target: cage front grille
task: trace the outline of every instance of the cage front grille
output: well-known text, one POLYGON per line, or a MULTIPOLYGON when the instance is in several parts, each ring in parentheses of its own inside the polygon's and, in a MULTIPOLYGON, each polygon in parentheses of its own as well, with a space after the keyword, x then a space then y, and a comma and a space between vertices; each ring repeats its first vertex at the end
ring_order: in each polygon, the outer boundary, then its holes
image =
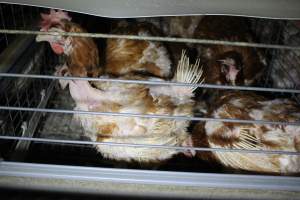
MULTIPOLYGON (((5 4, 1 3, 0 6, 0 25, 1 29, 30 29, 34 27, 37 23, 37 19, 39 18, 39 14, 40 10, 38 7, 26 6, 17 5, 9 4, 5 4)), ((0 36, 0 53, 10 44, 12 43, 16 36, 17 35, 10 35, 1 33, 0 36)))
MULTIPOLYGON (((26 159, 34 162, 51 163, 55 162, 56 155, 59 155, 59 163, 68 164, 75 164, 97 166, 106 166, 111 167, 115 165, 106 164, 108 161, 104 159, 94 150, 92 145, 102 143, 93 142, 84 136, 83 131, 73 118, 72 114, 77 112, 72 110, 74 103, 69 94, 68 90, 62 91, 58 88, 57 80, 62 78, 52 76, 55 66, 60 63, 60 58, 55 57, 47 47, 33 44, 35 50, 23 61, 20 57, 17 61, 22 60, 19 65, 22 70, 9 71, 9 73, 2 73, 1 81, 2 93, 1 98, 0 129, 2 138, 1 142, 16 141, 17 144, 10 145, 9 150, 2 155, 7 159, 18 160, 19 157, 10 156, 16 152, 16 147, 20 147, 23 142, 31 141, 29 150, 25 148, 29 155, 26 159), (51 159, 43 158, 48 153, 52 154, 51 159), (11 138, 5 136, 12 136, 11 138), (35 155, 37 151, 39 154, 35 155)), ((229 87, 205 85, 198 85, 201 87, 224 89, 241 89, 259 91, 264 95, 274 97, 284 97, 297 99, 299 92, 299 81, 290 75, 291 71, 284 67, 300 62, 297 56, 298 50, 288 50, 265 48, 269 70, 257 86, 260 88, 242 87, 229 87), (279 77, 282 81, 277 86, 274 82, 274 76, 281 74, 279 77), (273 87, 283 89, 269 89, 273 87)), ((278 45, 281 47, 286 47, 283 45, 295 45, 295 42, 287 43, 281 38, 284 37, 284 31, 274 31, 280 29, 284 30, 289 22, 267 21, 273 26, 267 31, 267 35, 272 33, 272 37, 265 37, 261 36, 259 40, 262 43, 278 45)), ((209 167, 194 160, 185 160, 180 155, 173 159, 173 163, 161 167, 161 169, 184 171, 209 171, 209 167), (200 166, 199 168, 195 167, 196 161, 200 166)), ((34 26, 34 20, 24 21, 24 15, 35 13, 30 11, 12 10, 11 5, 1 4, 1 10, 5 9, 5 12, 18 13, 22 16, 21 21, 11 18, 12 21, 6 21, 2 20, 2 29, 19 30, 34 26)), ((255 23, 254 29, 256 33, 260 33, 263 26, 259 24, 266 20, 254 19, 255 23)), ((15 34, 10 34, 4 33, 3 38, 7 48, 15 34)), ((218 119, 196 118, 187 118, 185 119, 198 121, 213 120, 218 119)), ((278 125, 285 125, 289 123, 276 121, 268 123, 274 123, 278 125)), ((237 121, 230 120, 228 121, 254 123, 251 121, 237 119, 237 121)), ((223 172, 220 166, 216 166, 216 172, 223 172)), ((114 113, 97 113, 104 115, 114 115, 114 113)), ((208 150, 200 147, 196 150, 203 151, 208 150)), ((293 155, 300 155, 296 152, 288 152, 293 155)), ((291 74, 299 73, 299 68, 295 68, 296 72, 291 74)), ((154 146, 150 148, 169 148, 154 146)), ((273 153, 271 152, 263 151, 259 153, 273 153)), ((299 121, 291 124, 299 125, 299 121)), ((36 15, 40 14, 37 8, 36 15)), ((276 151, 275 154, 284 152, 276 151)), ((29 19, 35 19, 31 15, 29 19)), ((97 38, 97 35, 89 35, 97 38)), ((181 147, 177 149, 185 149, 185 147, 181 147)), ((175 117, 180 120, 181 116, 175 117)), ((150 118, 155 116, 144 116, 150 118)), ((114 81, 112 80, 101 80, 104 81, 114 81)), ((105 145, 115 145, 113 144, 102 144, 105 145)), ((67 79, 73 77, 64 77, 67 79)), ((154 82, 151 84, 160 84, 154 82)))
MULTIPOLYGON (((35 44, 33 37, 24 37, 17 35, 1 34, 1 44, 0 55, 1 59, 0 64, 0 71, 6 73, 8 72, 26 74, 44 74, 53 71, 53 68, 58 61, 58 58, 53 56, 53 53, 43 46, 45 45, 35 44)), ((50 86, 53 81, 49 80, 29 79, 21 78, 8 78, 0 77, 0 103, 5 106, 22 107, 40 107, 47 102, 47 96, 51 94, 52 90, 50 86)), ((35 128, 33 128, 38 122, 35 113, 20 111, 1 110, 0 116, 1 122, 0 127, 0 135, 32 137, 35 128)), ((24 6, 4 4, 0 4, 0 20, 1 28, 20 29, 31 29, 37 26, 37 16, 39 16, 39 8, 24 6)), ((16 141, 9 141, 1 140, 1 151, 3 157, 7 158, 11 156, 17 148, 20 148, 20 142, 16 141)))

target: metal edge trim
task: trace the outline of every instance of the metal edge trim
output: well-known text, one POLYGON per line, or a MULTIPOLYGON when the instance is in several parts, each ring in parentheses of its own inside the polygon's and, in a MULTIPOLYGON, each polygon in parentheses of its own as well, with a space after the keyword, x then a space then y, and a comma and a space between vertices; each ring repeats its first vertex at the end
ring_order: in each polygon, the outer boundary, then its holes
POLYGON ((59 165, 45 164, 23 163, 2 161, 0 164, 0 176, 32 177, 35 178, 44 178, 67 179, 85 181, 114 182, 121 183, 144 184, 169 185, 201 187, 222 188, 254 189, 261 190, 275 190, 300 191, 300 177, 282 176, 247 175, 233 174, 200 173, 161 171, 143 170, 123 169, 103 168, 59 165))

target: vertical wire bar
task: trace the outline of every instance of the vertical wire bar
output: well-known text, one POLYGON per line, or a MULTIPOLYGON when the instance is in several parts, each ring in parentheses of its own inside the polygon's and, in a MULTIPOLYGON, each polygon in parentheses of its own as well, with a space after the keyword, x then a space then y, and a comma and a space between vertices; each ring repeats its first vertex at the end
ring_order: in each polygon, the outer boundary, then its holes
MULTIPOLYGON (((274 67, 275 59, 278 58, 279 55, 282 54, 282 51, 279 52, 278 50, 274 49, 269 49, 266 51, 266 55, 270 50, 271 52, 271 61, 269 63, 269 69, 267 70, 267 74, 266 79, 264 85, 265 86, 267 85, 270 79, 272 68, 274 67)), ((278 30, 276 24, 275 25, 274 24, 272 29, 277 31, 271 31, 277 34, 275 40, 276 44, 278 44, 280 43, 280 39, 283 32, 285 28, 286 24, 281 22, 278 22, 279 30, 278 30)))
POLYGON ((26 20, 25 19, 23 6, 21 6, 21 13, 23 25, 24 29, 26 26, 26 20))
POLYGON ((19 114, 19 112, 23 112, 21 111, 15 111, 17 110, 13 111, 17 113, 16 115, 15 113, 12 117, 12 121, 14 122, 17 118, 19 114))
MULTIPOLYGON (((299 65, 300 65, 300 56, 297 56, 295 52, 296 51, 291 51, 289 55, 286 59, 293 65, 296 63, 299 65)), ((294 69, 298 72, 296 73, 300 74, 300 67, 294 67, 294 69)), ((300 30, 299 31, 300 33, 300 30)))
MULTIPOLYGON (((290 84, 291 86, 291 79, 288 79, 288 80, 284 78, 283 80, 282 78, 283 85, 285 85, 286 89, 290 84)), ((294 84, 292 80, 292 86, 289 88, 294 88, 294 84)), ((286 68, 285 70, 284 68, 284 74, 287 74, 286 68)), ((287 75, 288 78, 290 75, 287 75)), ((283 72, 283 69, 281 69, 282 70, 283 72)))
POLYGON ((36 79, 38 80, 32 80, 37 83, 35 84, 33 84, 33 88, 32 89, 33 93, 33 97, 32 99, 34 100, 32 100, 34 107, 36 107, 38 103, 38 97, 37 93, 40 91, 38 87, 40 87, 37 85, 41 84, 39 82, 40 79, 36 79))
MULTIPOLYGON (((280 68, 280 69, 286 76, 289 80, 292 85, 289 89, 297 89, 296 82, 289 72, 288 73, 288 69, 285 66, 285 65, 290 66, 290 62, 291 62, 290 60, 286 60, 285 57, 286 56, 281 56, 279 60, 278 61, 280 68), (287 62, 287 63, 283 63, 282 59, 284 59, 285 62, 287 62)), ((286 89, 288 86, 288 82, 286 85, 286 89)))
POLYGON ((12 133, 15 137, 16 136, 15 133, 15 129, 13 124, 13 120, 12 113, 14 111, 9 111, 10 127, 12 128, 12 133))
POLYGON ((6 88, 4 89, 6 90, 5 94, 9 94, 9 96, 6 95, 6 101, 7 99, 6 103, 7 101, 7 106, 10 106, 10 102, 11 103, 13 99, 13 95, 10 95, 10 94, 12 90, 12 83, 13 85, 12 79, 14 78, 7 78, 7 84, 8 84, 6 88))
POLYGON ((46 57, 47 50, 48 49, 44 48, 44 51, 41 56, 42 69, 40 70, 43 70, 44 73, 45 67, 46 65, 47 67, 46 63, 47 65, 46 60, 47 55, 46 57))
POLYGON ((5 131, 5 125, 7 120, 5 120, 5 113, 3 110, 1 113, 0 111, 0 116, 4 116, 0 119, 0 135, 5 135, 6 134, 5 131))
POLYGON ((37 7, 35 7, 35 15, 36 17, 40 17, 39 10, 41 10, 37 7))
POLYGON ((8 94, 11 94, 8 98, 7 96, 8 100, 8 102, 10 106, 13 106, 13 98, 15 97, 10 93, 8 94))
MULTIPOLYGON (((281 57, 283 58, 285 63, 282 63, 282 60, 280 60, 280 66, 283 70, 285 75, 286 73, 287 77, 292 84, 292 87, 290 87, 296 89, 298 88, 297 81, 291 74, 287 69, 285 66, 294 66, 296 61, 297 64, 297 61, 300 66, 300 61, 298 60, 297 59, 297 56, 296 56, 294 51, 284 51, 281 53, 285 55, 281 57), (285 56, 287 55, 288 57, 285 56)), ((295 70, 296 68, 297 73, 300 74, 299 68, 298 70, 297 67, 293 67, 295 70)), ((288 34, 286 27, 283 32, 287 34, 288 34)), ((284 43, 287 43, 284 40, 286 38, 281 38, 283 39, 284 43)), ((287 23, 290 23, 286 21, 285 26, 287 26, 287 23)), ((293 94, 292 95, 293 97, 297 97, 293 94)), ((296 100, 299 98, 295 98, 296 100)), ((281 36, 284 37, 284 35, 281 36)), ((299 78, 300 80, 300 77, 299 78)))
POLYGON ((14 27, 14 29, 17 29, 17 26, 15 16, 14 5, 11 4, 10 6, 11 10, 12 16, 14 27))
POLYGON ((45 89, 43 81, 40 79, 38 79, 38 83, 39 87, 37 91, 38 91, 37 94, 38 98, 36 99, 38 100, 37 103, 38 105, 40 103, 41 99, 41 93, 43 89, 45 89))
MULTIPOLYGON (((20 88, 16 89, 16 100, 19 107, 22 107, 21 103, 20 92, 19 94, 19 89, 20 88)), ((21 110, 20 113, 19 112, 21 119, 19 120, 23 120, 23 115, 21 110)), ((16 83, 15 82, 16 87, 18 87, 16 83)))
MULTIPOLYGON (((5 126, 8 127, 10 127, 9 118, 8 120, 10 111, 3 111, 5 110, 2 111, 3 115, 1 115, 5 118, 3 119, 4 121, 1 127, 3 132, 3 136, 4 135, 8 133, 4 132, 9 130, 5 130, 5 126)), ((7 93, 2 94, 4 95, 3 101, 4 100, 5 100, 7 101, 3 103, 8 106, 9 103, 8 102, 7 93)))
POLYGON ((270 55, 271 53, 271 59, 270 59, 271 61, 269 62, 269 66, 267 70, 267 73, 266 78, 264 83, 264 87, 267 87, 269 82, 271 79, 272 70, 273 72, 274 70, 275 59, 278 58, 279 54, 279 52, 277 50, 273 49, 272 48, 270 55))
POLYGON ((23 90, 25 91, 22 91, 22 94, 20 99, 21 99, 20 103, 21 101, 21 106, 24 107, 28 106, 27 105, 26 101, 25 101, 27 90, 23 90))
MULTIPOLYGON (((5 22, 5 18, 4 18, 2 5, 0 3, 0 14, 2 21, 1 19, 3 29, 6 29, 5 22)), ((6 46, 8 46, 8 42, 9 44, 7 34, 4 34, 5 39, 6 43, 6 46)))
MULTIPOLYGON (((15 98, 14 106, 22 107, 21 106, 20 100, 21 102, 19 91, 18 84, 17 86, 18 79, 14 79, 13 81, 15 93, 15 95, 14 93, 15 98)), ((14 132, 16 135, 16 130, 20 130, 18 128, 18 124, 17 126, 16 121, 23 121, 23 116, 22 111, 16 111, 16 112, 13 117, 12 122, 12 123, 15 128, 14 132)), ((20 80, 22 81, 21 78, 20 80)))
MULTIPOLYGON (((7 97, 7 92, 4 93, 4 94, 6 102, 5 104, 6 106, 10 106, 10 104, 9 101, 10 103, 8 96, 7 97)), ((8 91, 7 89, 6 91, 8 91)))
MULTIPOLYGON (((17 122, 14 122, 16 129, 20 130, 18 131, 21 132, 22 131, 21 128, 22 123, 26 120, 22 119, 19 119, 21 120, 17 120, 17 122)), ((22 135, 20 134, 19 134, 17 135, 22 135)))
POLYGON ((32 6, 28 7, 30 8, 30 18, 32 24, 34 22, 33 11, 34 8, 32 6))
POLYGON ((27 104, 28 107, 31 107, 32 106, 29 100, 28 91, 27 89, 25 92, 25 97, 27 104))
POLYGON ((300 106, 300 100, 299 96, 298 96, 294 94, 292 94, 292 96, 296 101, 300 106))

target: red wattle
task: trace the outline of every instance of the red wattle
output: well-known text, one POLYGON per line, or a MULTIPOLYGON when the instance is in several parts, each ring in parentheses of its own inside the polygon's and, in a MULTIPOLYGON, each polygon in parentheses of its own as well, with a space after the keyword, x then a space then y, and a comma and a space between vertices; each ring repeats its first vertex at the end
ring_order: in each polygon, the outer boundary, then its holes
POLYGON ((60 44, 56 43, 50 43, 51 47, 56 54, 62 54, 64 52, 63 48, 60 44))

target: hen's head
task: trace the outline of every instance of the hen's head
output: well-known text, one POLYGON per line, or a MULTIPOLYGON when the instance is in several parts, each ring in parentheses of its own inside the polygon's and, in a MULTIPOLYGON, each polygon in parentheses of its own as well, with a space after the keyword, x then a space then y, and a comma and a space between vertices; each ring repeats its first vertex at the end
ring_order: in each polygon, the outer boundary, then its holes
MULTIPOLYGON (((40 23, 40 27, 41 27, 40 31, 59 32, 79 32, 77 31, 71 30, 71 24, 73 24, 71 21, 71 17, 67 14, 69 13, 60 10, 56 11, 53 9, 51 9, 49 14, 41 13, 41 17, 42 19, 40 23)), ((71 49, 71 37, 66 37, 58 34, 56 35, 51 35, 41 34, 36 37, 36 42, 47 41, 51 46, 51 47, 56 54, 63 54, 63 53, 68 55, 71 49)))
POLYGON ((56 11, 53 9, 51 9, 49 14, 41 13, 41 15, 42 21, 40 23, 41 31, 47 31, 52 27, 56 25, 63 25, 63 20, 71 21, 72 18, 67 14, 69 13, 60 10, 56 11))
POLYGON ((243 84, 243 72, 242 74, 243 68, 243 59, 241 55, 237 52, 233 51, 230 51, 223 54, 219 57, 217 61, 218 62, 217 64, 219 67, 221 73, 225 78, 226 82, 231 85, 243 84))

